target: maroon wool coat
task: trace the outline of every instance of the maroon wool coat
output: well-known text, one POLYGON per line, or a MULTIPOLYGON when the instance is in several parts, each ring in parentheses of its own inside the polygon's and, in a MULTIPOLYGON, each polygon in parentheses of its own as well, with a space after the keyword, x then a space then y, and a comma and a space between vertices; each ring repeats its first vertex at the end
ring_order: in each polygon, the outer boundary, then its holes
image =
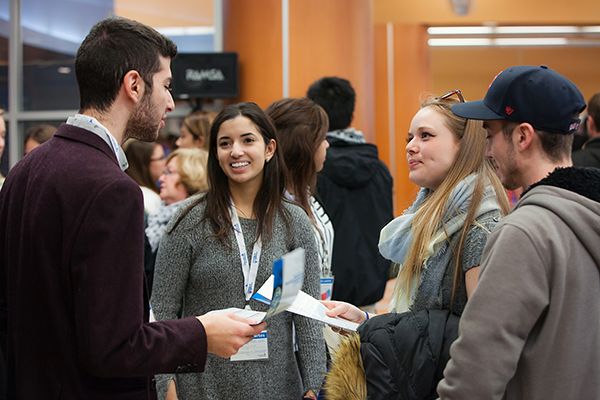
POLYGON ((138 185, 120 170, 115 155, 100 137, 83 129, 63 124, 52 139, 28 155, 11 170, 0 193, 0 329, 7 370, 8 399, 155 399, 151 375, 162 372, 202 372, 206 360, 207 344, 204 328, 195 317, 147 324, 148 310, 143 269, 143 199, 138 185))

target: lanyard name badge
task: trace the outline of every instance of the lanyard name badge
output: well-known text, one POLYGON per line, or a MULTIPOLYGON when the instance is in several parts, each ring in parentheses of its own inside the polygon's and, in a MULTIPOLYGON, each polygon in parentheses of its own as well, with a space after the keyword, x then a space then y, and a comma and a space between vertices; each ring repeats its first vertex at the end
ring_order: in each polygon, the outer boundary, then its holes
POLYGON ((233 228, 239 250, 242 269, 244 280, 244 295, 247 304, 254 292, 255 283, 262 250, 262 242, 260 236, 255 242, 253 246, 252 255, 250 261, 249 261, 244 238, 238 215, 232 202, 230 210, 233 228))
POLYGON ((334 277, 330 275, 328 276, 324 276, 320 278, 320 292, 321 300, 331 300, 334 281, 334 277))
MULTIPOLYGON (((248 303, 254 291, 255 283, 262 250, 262 242, 259 236, 253 246, 251 259, 249 262, 244 238, 238 215, 232 202, 230 210, 232 223, 234 232, 240 253, 240 257, 244 279, 244 294, 246 302, 246 308, 249 309, 248 303)), ((254 338, 239 349, 238 353, 230 358, 231 361, 241 361, 260 360, 268 359, 268 333, 266 330, 254 336, 254 338)))

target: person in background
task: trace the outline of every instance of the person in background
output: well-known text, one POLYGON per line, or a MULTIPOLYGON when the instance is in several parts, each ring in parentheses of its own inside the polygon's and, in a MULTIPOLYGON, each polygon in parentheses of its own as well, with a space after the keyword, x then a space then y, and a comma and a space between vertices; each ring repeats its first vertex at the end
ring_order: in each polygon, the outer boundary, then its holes
POLYGON ((583 125, 586 127, 586 131, 589 139, 583 144, 582 148, 572 154, 572 161, 575 166, 600 168, 600 93, 596 93, 589 99, 587 107, 587 116, 584 121, 583 125))
MULTIPOLYGON (((6 128, 6 124, 4 118, 4 111, 1 107, 0 110, 0 159, 1 159, 4 151, 5 145, 6 128)), ((5 178, 0 171, 0 189, 2 188, 5 178)))
POLYGON ((178 149, 168 155, 166 162, 166 167, 160 176, 160 197, 162 202, 157 212, 148 216, 148 222, 145 231, 148 241, 149 250, 145 254, 144 262, 148 286, 152 289, 155 258, 159 243, 171 218, 187 198, 198 193, 203 193, 208 190, 207 175, 207 166, 208 154, 206 150, 200 149, 178 149))
POLYGON ((315 82, 308 88, 307 97, 322 107, 328 115, 329 123, 328 141, 330 145, 324 166, 318 177, 317 186, 317 196, 331 220, 336 233, 333 246, 332 269, 334 278, 332 298, 362 306, 374 312, 374 304, 382 298, 389 275, 390 263, 380 256, 377 247, 377 240, 381 228, 393 218, 392 189, 392 178, 386 166, 378 157, 377 146, 366 143, 363 133, 350 127, 355 105, 355 92, 348 80, 335 77, 326 77, 315 82))
POLYGON ((47 124, 41 124, 39 125, 35 125, 29 128, 26 132, 24 142, 24 155, 26 155, 34 149, 47 141, 53 136, 57 129, 55 126, 47 124))
MULTIPOLYGON (((416 200, 406 211, 383 228, 379 240, 379 250, 385 258, 399 264, 400 268, 391 304, 391 312, 398 314, 409 312, 415 313, 426 310, 446 310, 459 317, 477 285, 481 255, 489 234, 509 208, 506 194, 489 161, 485 156, 485 135, 480 122, 468 120, 454 115, 451 110, 452 105, 464 100, 459 89, 440 96, 427 99, 412 119, 407 136, 406 154, 409 170, 409 179, 420 187, 416 200)), ((369 318, 369 314, 348 303, 333 301, 324 303, 329 309, 328 316, 339 316, 361 324, 369 318)), ((389 325, 387 334, 372 337, 373 345, 391 349, 403 347, 404 335, 393 335, 394 326, 389 325)), ((363 363, 366 373, 386 377, 397 376, 395 372, 383 370, 378 359, 367 351, 363 355, 363 363)), ((406 384, 383 378, 385 385, 375 385, 369 394, 375 398, 392 398, 392 388, 406 384), (373 390, 379 391, 377 397, 373 390)), ((407 354, 398 354, 398 358, 408 360, 421 357, 439 357, 430 353, 415 349, 407 354)), ((392 315, 370 320, 370 327, 389 320, 392 315)), ((368 337, 360 337, 360 347, 369 341, 368 337)), ((412 379, 408 385, 423 386, 412 379)), ((431 373, 441 369, 444 365, 438 365, 431 373)), ((435 391, 436 380, 430 390, 435 391)), ((327 377, 328 382, 338 379, 327 377)), ((429 332, 433 336, 440 332, 429 332)))
POLYGON ((124 151, 130 166, 125 172, 141 187, 144 201, 144 209, 147 216, 151 215, 157 212, 161 203, 157 182, 165 167, 165 154, 161 145, 155 142, 144 142, 139 140, 131 139, 124 144, 124 151))
POLYGON ((296 99, 282 99, 271 104, 265 111, 273 122, 277 132, 279 147, 283 155, 287 169, 286 178, 286 196, 300 205, 308 215, 312 223, 319 254, 321 286, 321 300, 329 300, 331 296, 332 283, 331 265, 333 246, 334 230, 328 216, 319 202, 314 196, 318 171, 322 170, 329 144, 326 139, 326 134, 328 130, 328 119, 324 110, 310 99, 304 98, 296 99))
POLYGON ((209 144, 209 137, 210 127, 216 115, 215 112, 204 111, 200 110, 191 113, 185 117, 180 128, 180 135, 175 143, 178 148, 200 148, 208 150, 209 144))
POLYGON ((265 323, 254 326, 231 313, 210 314, 148 324, 149 311, 143 275, 143 200, 138 185, 124 173, 128 163, 120 146, 127 137, 154 142, 174 104, 170 90, 171 79, 170 62, 178 50, 173 42, 150 27, 129 19, 110 17, 94 25, 77 51, 75 65, 80 97, 80 111, 61 125, 52 139, 25 157, 11 169, 0 195, 0 336, 0 344, 7 368, 7 399, 50 399, 147 400, 156 398, 153 374, 171 372, 202 372, 208 353, 229 357, 266 327, 265 323))
POLYGON ((580 124, 578 130, 574 134, 572 149, 572 153, 573 153, 581 149, 585 143, 589 138, 586 121, 588 116, 586 112, 583 112, 580 116, 580 124))
MULTIPOLYGON (((208 164, 209 190, 204 196, 190 201, 172 218, 158 251, 151 304, 157 319, 184 317, 198 313, 234 307, 266 311, 268 306, 252 299, 252 294, 262 286, 271 275, 273 262, 290 251, 300 247, 305 249, 305 277, 302 290, 315 298, 319 296, 319 263, 316 245, 309 218, 301 208, 283 199, 285 187, 283 156, 277 146, 275 129, 267 115, 254 103, 240 103, 227 106, 217 115, 211 129, 208 164)), ((253 340, 254 351, 243 347, 237 357, 229 360, 208 356, 205 374, 181 374, 157 376, 157 387, 161 396, 177 394, 181 399, 299 399, 303 396, 315 399, 325 372, 326 360, 322 326, 317 321, 286 312, 278 314, 269 319, 268 330, 253 340), (292 326, 298 351, 294 352, 292 326)))
MULTIPOLYGON (((331 300, 333 277, 331 271, 334 231, 328 216, 319 202, 314 196, 317 177, 317 173, 322 170, 329 144, 326 139, 326 134, 328 130, 328 120, 327 115, 321 107, 308 98, 290 98, 280 100, 273 103, 266 109, 266 113, 272 120, 276 128, 279 147, 282 152, 287 169, 286 178, 286 197, 291 200, 297 202, 305 211, 311 220, 319 254, 320 266, 320 300, 331 300)), ((338 335, 325 325, 323 332, 327 345, 329 355, 339 342, 338 335)), ((324 391, 320 391, 319 398, 324 397, 324 391)))
POLYGON ((451 111, 464 118, 483 120, 487 135, 487 155, 495 165, 496 171, 506 189, 524 187, 524 193, 512 212, 504 218, 491 234, 483 254, 478 287, 469 300, 460 322, 459 337, 450 350, 451 357, 438 388, 439 399, 501 400, 600 399, 600 235, 600 169, 572 167, 571 144, 586 102, 577 87, 563 76, 545 66, 513 66, 503 71, 494 78, 483 100, 454 105, 451 111))

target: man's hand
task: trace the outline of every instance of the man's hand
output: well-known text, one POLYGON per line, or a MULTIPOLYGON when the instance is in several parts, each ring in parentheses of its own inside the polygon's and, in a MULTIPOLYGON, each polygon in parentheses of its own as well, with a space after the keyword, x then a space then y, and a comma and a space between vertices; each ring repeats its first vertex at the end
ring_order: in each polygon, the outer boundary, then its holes
POLYGON ((232 313, 208 313, 202 316, 196 317, 203 325, 207 336, 208 352, 224 358, 228 358, 237 353, 239 349, 256 335, 266 328, 266 322, 252 326, 247 319, 237 316, 232 313))

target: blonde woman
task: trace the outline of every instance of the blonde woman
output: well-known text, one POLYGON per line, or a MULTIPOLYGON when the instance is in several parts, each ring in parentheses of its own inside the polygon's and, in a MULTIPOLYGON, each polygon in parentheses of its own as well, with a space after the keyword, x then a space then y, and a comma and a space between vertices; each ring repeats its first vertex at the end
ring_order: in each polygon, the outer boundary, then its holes
MULTIPOLYGON (((413 118, 408 132, 406 151, 410 180, 421 187, 414 203, 402 214, 381 230, 379 247, 381 254, 386 258, 401 265, 391 305, 391 311, 398 312, 432 309, 447 309, 460 316, 468 299, 477 284, 480 257, 489 233, 501 216, 507 213, 509 206, 505 192, 490 163, 485 156, 486 136, 480 121, 466 120, 454 115, 449 108, 456 100, 452 98, 455 94, 463 102, 461 91, 456 90, 439 97, 427 99, 413 118)), ((340 302, 326 302, 330 316, 339 316, 360 323, 369 318, 368 314, 349 304, 340 302)))
POLYGON ((207 172, 207 168, 208 152, 201 149, 178 149, 168 155, 166 162, 166 167, 159 178, 160 186, 160 191, 159 195, 162 201, 162 205, 157 213, 149 217, 146 231, 152 251, 156 251, 160 240, 171 217, 179 208, 183 200, 197 193, 202 193, 208 191, 207 172))
POLYGON ((166 166, 159 178, 161 204, 156 213, 149 215, 145 232, 146 236, 144 260, 144 264, 149 293, 151 294, 154 272, 155 261, 159 243, 164 234, 167 225, 171 218, 182 205, 184 200, 197 193, 205 193, 208 189, 207 167, 208 151, 201 149, 178 149, 169 154, 166 160, 166 166))
MULTIPOLYGON (((326 383, 327 399, 349 399, 345 394, 350 390, 357 394, 354 399, 368 398, 435 398, 435 389, 448 358, 447 350, 456 337, 457 321, 477 283, 481 256, 489 233, 509 207, 507 196, 489 161, 485 156, 486 135, 480 122, 463 119, 453 114, 450 107, 458 101, 451 98, 455 95, 464 102, 461 92, 456 90, 439 97, 427 99, 413 118, 408 132, 406 151, 410 180, 421 187, 415 201, 406 211, 383 228, 380 235, 379 250, 384 257, 400 265, 391 307, 393 313, 381 316, 359 327, 359 335, 353 335, 340 345, 326 383), (352 388, 339 384, 348 381, 352 377, 352 388)), ((349 303, 325 302, 330 316, 340 316, 361 324, 371 316, 349 303)))

